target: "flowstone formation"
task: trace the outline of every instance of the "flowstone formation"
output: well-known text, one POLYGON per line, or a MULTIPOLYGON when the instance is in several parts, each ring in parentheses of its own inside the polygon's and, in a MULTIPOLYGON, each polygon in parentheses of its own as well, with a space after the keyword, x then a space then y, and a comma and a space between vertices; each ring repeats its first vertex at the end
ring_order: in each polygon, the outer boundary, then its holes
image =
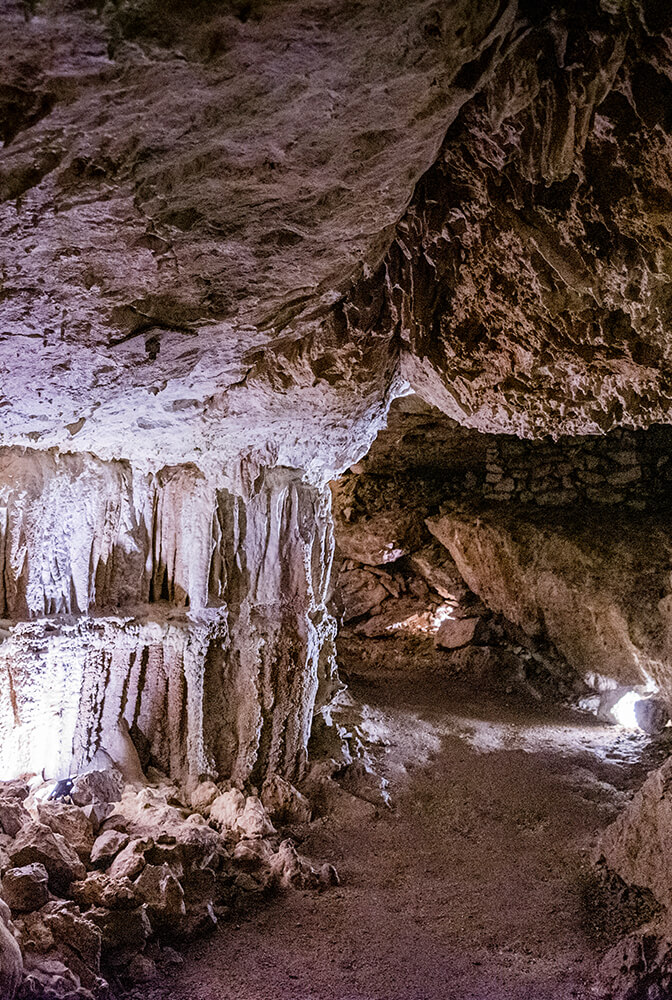
MULTIPOLYGON (((665 479, 656 447, 622 464, 609 445, 619 435, 671 424, 670 319, 672 13, 657 0, 592 0, 588 3, 470 2, 240 2, 0 0, 0 518, 2 630, 0 648, 0 778, 27 772, 61 778, 90 766, 98 752, 117 759, 129 734, 143 767, 160 768, 168 781, 233 780, 250 792, 270 774, 297 781, 305 774, 313 718, 325 723, 335 689, 334 621, 327 607, 333 543, 328 483, 365 456, 394 399, 412 390, 468 431, 528 438, 614 434, 573 467, 538 484, 515 471, 516 458, 501 440, 470 475, 471 490, 540 507, 615 499, 637 511, 639 486, 665 479)), ((598 669, 629 685, 651 676, 662 691, 671 685, 665 604, 652 627, 633 620, 625 584, 616 596, 617 621, 595 615, 581 644, 563 645, 563 616, 546 621, 547 592, 525 577, 539 598, 531 612, 483 576, 469 542, 474 514, 442 513, 431 490, 419 501, 439 538, 410 540, 415 567, 401 582, 388 572, 350 578, 350 594, 374 610, 413 582, 442 600, 437 544, 447 545, 474 595, 493 604, 478 618, 499 615, 574 658, 589 650, 598 669), (595 635, 616 638, 618 670, 595 652, 595 635)), ((381 558, 360 546, 345 573, 386 564, 400 545, 388 536, 381 558)), ((493 559, 512 555, 511 533, 498 522, 489 541, 493 559)), ((566 574, 545 534, 539 572, 566 574)), ((635 530, 613 556, 628 566, 635 530)), ((16 972, 9 943, 5 989, 11 994, 16 972)), ((595 579, 607 573, 598 551, 595 579)), ((608 580, 599 597, 613 601, 608 580)))

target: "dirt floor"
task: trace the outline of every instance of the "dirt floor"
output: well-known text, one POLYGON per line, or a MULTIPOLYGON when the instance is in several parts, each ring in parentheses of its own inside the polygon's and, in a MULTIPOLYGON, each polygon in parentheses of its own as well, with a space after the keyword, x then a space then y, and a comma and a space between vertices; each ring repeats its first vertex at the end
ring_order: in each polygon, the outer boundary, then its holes
POLYGON ((153 1000, 491 1000, 560 1000, 601 996, 591 988, 598 958, 616 932, 609 913, 595 909, 596 887, 590 857, 597 836, 670 747, 561 709, 546 715, 540 708, 486 697, 434 676, 429 683, 377 681, 355 686, 354 693, 366 706, 366 726, 376 743, 377 764, 389 779, 395 807, 368 825, 316 822, 300 849, 306 856, 336 864, 342 885, 323 893, 291 891, 190 949, 186 962, 169 983, 148 985, 143 997, 153 1000))

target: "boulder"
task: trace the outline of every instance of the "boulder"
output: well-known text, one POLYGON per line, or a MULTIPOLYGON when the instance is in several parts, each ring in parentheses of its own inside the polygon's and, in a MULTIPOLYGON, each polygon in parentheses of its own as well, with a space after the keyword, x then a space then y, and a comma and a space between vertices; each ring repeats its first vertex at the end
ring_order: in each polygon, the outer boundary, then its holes
POLYGON ((236 827, 245 838, 260 838, 272 835, 276 832, 258 796, 248 796, 242 813, 236 821, 236 827))
POLYGON ((42 864, 48 873, 50 886, 56 894, 64 894, 72 881, 84 878, 86 870, 76 852, 60 834, 54 832, 44 824, 33 821, 22 827, 16 839, 13 847, 9 852, 9 857, 13 867, 21 867, 35 863, 42 864))
POLYGON ((182 919, 186 914, 184 899, 184 892, 180 883, 167 864, 159 866, 146 865, 142 872, 135 882, 135 891, 139 899, 146 904, 148 914, 153 930, 157 931, 164 927, 169 926, 177 927, 182 919))
POLYGON ((661 698, 651 697, 641 699, 635 702, 634 707, 635 720, 640 728, 645 732, 651 735, 656 735, 662 732, 670 719, 670 711, 667 702, 661 698))
POLYGON ((18 797, 0 797, 0 829, 6 834, 12 837, 16 836, 23 825, 31 821, 31 817, 18 797))
POLYGON ((0 782, 0 798, 5 799, 9 798, 24 802, 29 796, 30 792, 30 788, 27 782, 20 779, 14 779, 12 780, 0 782))
POLYGON ((154 846, 154 841, 150 838, 133 838, 116 857, 110 866, 109 873, 111 877, 116 878, 126 877, 132 880, 139 875, 146 863, 144 853, 154 846))
POLYGON ((218 796, 210 805, 210 821, 223 831, 233 830, 237 825, 238 819, 243 814, 246 803, 245 797, 239 789, 233 788, 218 796))
POLYGON ((57 801, 38 804, 38 815, 41 822, 52 829, 56 833, 61 834, 69 845, 75 850, 81 859, 85 861, 89 860, 95 837, 92 822, 81 809, 74 805, 70 805, 57 801))
POLYGON ((133 957, 128 966, 127 973, 129 980, 134 983, 136 982, 140 983, 152 981, 157 977, 157 970, 156 963, 149 957, 143 954, 138 954, 133 957))
POLYGON ((220 794, 220 790, 214 782, 210 781, 206 781, 198 783, 191 793, 190 798, 191 807, 197 812, 205 816, 209 815, 210 807, 214 801, 220 794))
POLYGON ((126 910, 136 908, 140 902, 133 883, 126 877, 113 878, 104 872, 96 871, 88 874, 85 880, 72 883, 69 891, 71 896, 80 906, 89 907, 103 907, 116 910, 126 910))
POLYGON ((119 770, 113 767, 100 770, 94 770, 78 775, 74 780, 70 798, 75 805, 84 806, 95 802, 104 803, 113 803, 121 800, 124 784, 123 778, 119 770))
MULTIPOLYGON (((335 519, 335 533, 338 547, 344 557, 366 565, 375 567, 393 562, 417 548, 422 543, 423 525, 415 510, 410 508, 392 507, 388 505, 385 509, 374 511, 369 516, 345 523, 339 519, 335 519)), ((336 491, 341 484, 336 484, 336 491)))
POLYGON ((627 883, 649 889, 660 903, 672 910, 672 867, 670 867, 667 847, 672 841, 672 758, 669 758, 659 769, 651 773, 630 803, 604 833, 600 842, 600 852, 609 868, 627 883))
POLYGON ((22 867, 10 868, 4 875, 2 881, 2 896, 13 912, 28 912, 38 910, 47 902, 49 897, 47 869, 40 863, 32 863, 22 867))
POLYGON ((93 845, 90 856, 91 862, 95 867, 104 868, 108 867, 119 853, 128 845, 130 838, 128 834, 114 829, 110 829, 105 831, 98 836, 93 845))
POLYGON ((262 803, 271 820, 281 824, 298 824, 307 823, 311 820, 312 808, 308 799, 291 784, 279 775, 273 774, 267 777, 262 787, 261 798, 262 803))
POLYGON ((435 643, 438 647, 448 649, 457 649, 467 645, 473 641, 480 618, 470 617, 472 618, 448 619, 442 623, 435 635, 435 643))
POLYGON ((267 840, 259 838, 260 839, 242 839, 233 850, 232 856, 237 868, 250 872, 258 872, 268 868, 273 852, 272 848, 267 840))
POLYGON ((377 806, 390 806, 390 799, 388 788, 388 781, 373 770, 361 759, 356 759, 338 771, 335 776, 338 783, 344 790, 353 795, 377 806))
POLYGON ((430 588, 435 591, 443 598, 458 603, 462 601, 469 592, 467 587, 455 563, 446 548, 437 542, 433 542, 414 553, 409 558, 409 564, 418 575, 422 577, 430 588))
POLYGON ((0 997, 4 1000, 13 1000, 23 977, 23 961, 21 951, 14 936, 9 909, 6 904, 0 901, 0 997))
POLYGON ((145 906, 130 910, 111 910, 101 907, 95 907, 87 912, 87 917, 100 931, 102 935, 102 953, 130 950, 133 954, 142 951, 147 940, 152 935, 152 929, 145 906))
POLYGON ((388 597, 388 592, 375 574, 363 569, 354 569, 341 572, 338 582, 339 589, 344 612, 344 620, 349 621, 369 613, 388 597))
POLYGON ((89 918, 89 913, 83 916, 78 906, 71 901, 53 900, 43 906, 40 910, 26 915, 17 924, 21 929, 21 943, 25 950, 47 953, 55 949, 68 966, 73 966, 80 975, 86 969, 91 977, 97 975, 100 967, 101 945, 101 935, 99 930, 89 918))

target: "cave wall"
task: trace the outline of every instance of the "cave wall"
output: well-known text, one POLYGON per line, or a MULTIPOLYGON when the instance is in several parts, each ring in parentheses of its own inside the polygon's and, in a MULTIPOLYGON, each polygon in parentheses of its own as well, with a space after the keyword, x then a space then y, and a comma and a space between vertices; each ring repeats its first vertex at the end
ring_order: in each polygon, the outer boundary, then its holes
POLYGON ((486 499, 547 506, 557 506, 585 503, 620 505, 642 509, 668 504, 672 498, 672 432, 669 426, 658 425, 644 431, 616 430, 606 435, 534 441, 494 435, 488 446, 483 494, 486 499))
POLYGON ((9 448, 0 455, 0 494, 3 624, 0 648, 0 773, 47 769, 61 775, 84 766, 100 746, 115 754, 120 720, 125 719, 144 759, 180 778, 202 774, 243 779, 269 769, 295 776, 302 767, 319 682, 328 691, 334 626, 324 604, 333 549, 329 494, 303 483, 298 473, 278 468, 261 475, 247 496, 237 495, 205 478, 194 465, 163 469, 149 476, 125 462, 105 463, 90 455, 18 454, 9 448))
MULTIPOLYGON (((299 767, 320 664, 328 664, 332 627, 323 609, 330 548, 325 483, 361 459, 383 422, 390 400, 411 387, 473 433, 455 484, 480 484, 487 472, 478 430, 530 437, 594 434, 670 421, 670 92, 670 14, 653 3, 454 3, 253 3, 245 16, 234 3, 184 5, 128 0, 106 5, 1 0, 3 89, 0 98, 0 302, 1 440, 9 474, 2 537, 2 601, 13 638, 18 622, 75 615, 82 625, 115 614, 135 620, 143 608, 172 607, 197 628, 217 617, 218 635, 202 639, 210 671, 235 678, 221 696, 246 708, 232 752, 241 773, 252 773, 259 759, 299 767)), ((518 497, 503 473, 491 492, 518 497)), ((193 718, 210 710, 195 686, 193 718)))

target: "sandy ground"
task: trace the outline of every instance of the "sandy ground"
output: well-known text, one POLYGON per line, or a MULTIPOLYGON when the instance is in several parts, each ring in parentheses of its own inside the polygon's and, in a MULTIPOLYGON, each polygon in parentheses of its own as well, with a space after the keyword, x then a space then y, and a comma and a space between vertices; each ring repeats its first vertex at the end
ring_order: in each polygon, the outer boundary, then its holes
POLYGON ((599 833, 666 750, 647 739, 559 709, 549 715, 527 705, 495 701, 433 677, 431 684, 376 681, 354 687, 356 695, 367 704, 367 726, 378 744, 378 765, 390 779, 395 807, 367 826, 315 822, 300 850, 310 858, 331 860, 340 871, 341 886, 323 893, 291 891, 190 949, 187 960, 170 982, 149 984, 143 996, 156 1000, 492 1000, 558 1000, 600 997, 591 987, 605 934, 590 907, 592 876, 590 851, 599 833))

